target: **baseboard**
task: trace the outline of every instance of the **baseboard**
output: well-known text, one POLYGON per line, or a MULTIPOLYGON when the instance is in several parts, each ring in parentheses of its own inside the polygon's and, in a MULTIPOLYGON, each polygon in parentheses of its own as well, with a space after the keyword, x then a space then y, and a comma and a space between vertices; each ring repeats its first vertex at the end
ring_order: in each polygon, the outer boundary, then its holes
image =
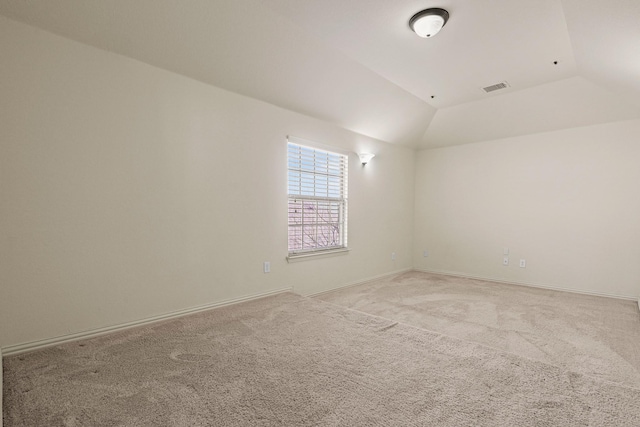
POLYGON ((510 284, 545 289, 580 294, 626 300, 637 300, 640 307, 640 301, 638 297, 604 293, 588 291, 579 289, 569 288, 530 282, 515 281, 488 277, 465 274, 464 273, 440 270, 422 269, 415 269, 413 270, 427 273, 440 274, 458 277, 489 281, 499 283, 510 284))
POLYGON ((318 296, 338 290, 364 284, 381 279, 415 270, 412 268, 407 268, 405 269, 397 270, 392 272, 386 273, 376 276, 371 277, 342 285, 337 286, 330 289, 314 293, 309 294, 305 294, 302 296, 310 297, 314 297, 318 296))
POLYGON ((94 329, 78 333, 65 335, 58 337, 3 347, 1 351, 4 356, 9 356, 75 341, 92 338, 110 333, 117 332, 162 321, 197 313, 221 307, 266 297, 286 292, 291 292, 293 288, 285 288, 277 290, 236 298, 221 301, 168 313, 108 327, 94 329))

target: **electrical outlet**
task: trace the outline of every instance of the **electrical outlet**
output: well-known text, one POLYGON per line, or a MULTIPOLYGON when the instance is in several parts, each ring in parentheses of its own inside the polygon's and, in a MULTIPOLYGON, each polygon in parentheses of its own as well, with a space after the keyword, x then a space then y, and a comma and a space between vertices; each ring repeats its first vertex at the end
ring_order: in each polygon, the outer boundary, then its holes
POLYGON ((392 252, 391 257, 392 260, 396 260, 396 253, 394 252, 392 252))
POLYGON ((503 255, 508 256, 509 254, 509 249, 508 247, 504 247, 503 250, 503 255))
POLYGON ((270 262, 266 261, 263 265, 263 269, 264 273, 270 273, 270 262))
POLYGON ((520 259, 519 266, 519 267, 524 268, 526 268, 526 260, 524 259, 520 259))
POLYGON ((429 254, 428 250, 424 250, 423 253, 423 257, 428 257, 429 255, 429 254))
POLYGON ((504 257, 503 260, 503 264, 504 266, 508 266, 509 264, 509 259, 508 257, 504 257))

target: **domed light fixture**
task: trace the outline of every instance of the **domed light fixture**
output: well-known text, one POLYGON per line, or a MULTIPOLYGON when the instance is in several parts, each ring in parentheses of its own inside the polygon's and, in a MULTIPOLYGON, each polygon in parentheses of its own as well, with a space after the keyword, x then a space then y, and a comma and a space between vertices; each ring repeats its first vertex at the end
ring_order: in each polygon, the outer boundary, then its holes
POLYGON ((440 8, 428 8, 430 9, 423 10, 417 13, 410 19, 409 24, 410 28, 419 36, 425 38, 430 38, 437 34, 447 22, 449 18, 449 12, 440 8))

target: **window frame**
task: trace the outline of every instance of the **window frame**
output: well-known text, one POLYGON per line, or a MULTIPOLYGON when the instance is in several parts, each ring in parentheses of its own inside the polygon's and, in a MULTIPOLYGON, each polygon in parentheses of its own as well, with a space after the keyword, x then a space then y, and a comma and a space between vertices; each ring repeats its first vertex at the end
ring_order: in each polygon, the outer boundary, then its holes
POLYGON ((348 173, 349 153, 332 147, 299 138, 287 136, 287 209, 288 215, 287 224, 288 260, 325 255, 332 255, 348 251, 348 173), (304 215, 305 209, 315 214, 315 220, 306 221, 304 215), (324 232, 321 243, 318 237, 318 231, 324 232), (313 230, 313 235, 306 233, 306 229, 313 230), (312 240, 308 246, 309 241, 305 241, 305 237, 312 240), (304 161, 312 164, 303 165, 304 161), (292 208, 300 211, 292 212, 292 208), (318 209, 319 204, 323 209, 318 209), (310 208, 315 205, 315 210, 310 208))

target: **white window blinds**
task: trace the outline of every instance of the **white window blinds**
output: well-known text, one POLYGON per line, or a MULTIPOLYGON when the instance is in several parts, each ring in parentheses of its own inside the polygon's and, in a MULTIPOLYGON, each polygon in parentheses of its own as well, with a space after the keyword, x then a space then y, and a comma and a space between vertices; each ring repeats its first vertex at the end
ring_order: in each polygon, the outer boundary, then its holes
POLYGON ((294 254, 343 248, 347 246, 347 196, 348 156, 341 154, 322 150, 289 142, 288 147, 288 246, 289 254, 294 254))

